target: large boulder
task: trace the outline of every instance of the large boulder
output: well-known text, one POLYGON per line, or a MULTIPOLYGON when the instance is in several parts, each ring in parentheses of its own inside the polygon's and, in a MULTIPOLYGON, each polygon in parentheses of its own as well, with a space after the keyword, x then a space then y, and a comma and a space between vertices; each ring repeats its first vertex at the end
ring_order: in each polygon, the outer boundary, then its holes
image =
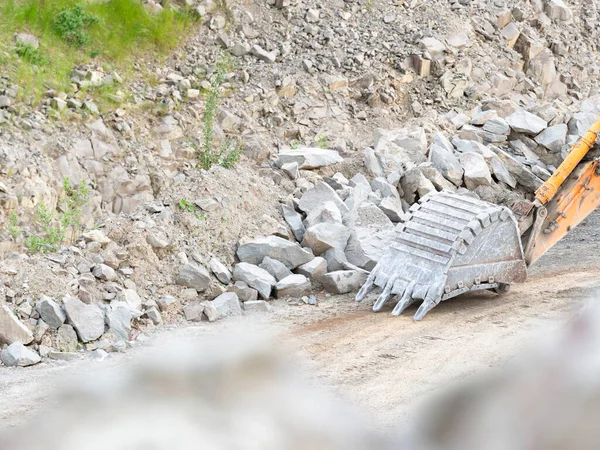
POLYGON ((6 305, 0 305, 0 343, 12 344, 16 342, 20 342, 27 345, 33 341, 33 333, 23 324, 19 320, 6 305))
POLYGON ((342 216, 339 209, 334 202, 327 201, 312 210, 304 221, 305 228, 309 228, 317 224, 321 223, 342 224, 342 216))
POLYGON ((507 118, 506 120, 509 125, 514 131, 530 135, 537 135, 543 131, 548 125, 546 121, 538 116, 535 115, 524 110, 518 110, 507 118))
POLYGON ((218 317, 221 318, 229 316, 237 316, 242 314, 242 309, 240 301, 236 293, 232 292, 227 292, 222 294, 210 302, 215 308, 218 314, 218 317))
POLYGON ((285 164, 293 163, 297 163, 300 169, 314 169, 331 165, 343 161, 343 159, 336 150, 327 150, 319 148, 312 148, 308 147, 306 148, 293 149, 280 151, 276 165, 280 167, 285 164))
POLYGON ((336 248, 343 251, 345 248, 350 236, 350 230, 345 226, 341 224, 321 223, 308 228, 304 236, 303 245, 311 248, 315 255, 319 256, 331 248, 336 248))
POLYGON ((560 153, 566 142, 568 127, 566 124, 560 124, 555 126, 550 127, 541 132, 535 139, 536 142, 550 151, 554 153, 560 153))
POLYGON ((298 274, 303 275, 314 281, 318 282, 319 278, 327 273, 328 265, 326 259, 322 257, 317 257, 309 262, 305 264, 298 267, 296 271, 298 274))
POLYGON ((211 278, 209 272, 204 267, 193 262, 189 262, 182 267, 175 281, 177 285, 193 288, 200 292, 205 291, 210 286, 211 278))
POLYGON ((458 187, 462 186, 464 172, 457 157, 453 153, 452 151, 433 143, 430 147, 429 159, 433 166, 441 172, 444 177, 458 187))
POLYGON ((263 260, 259 267, 265 270, 271 274, 277 281, 282 280, 293 273, 281 262, 271 258, 267 256, 263 260))
POLYGON ((367 280, 368 275, 366 272, 357 270, 343 270, 341 271, 331 272, 321 277, 321 282, 326 290, 332 293, 339 294, 344 294, 352 292, 357 292, 367 280))
POLYGON ((298 242, 302 241, 304 235, 305 229, 302 218, 302 215, 299 213, 292 207, 284 204, 282 207, 282 214, 286 222, 290 228, 295 238, 298 242))
POLYGON ((277 298, 292 297, 302 297, 311 291, 311 283, 306 276, 299 274, 293 274, 278 282, 275 287, 277 298))
POLYGON ((543 183, 543 181, 535 175, 525 166, 509 154, 499 149, 497 151, 497 155, 511 175, 517 180, 517 182, 531 192, 535 192, 543 183))
POLYGON ((479 186, 488 186, 492 184, 492 180, 490 171, 484 157, 477 153, 462 153, 460 156, 460 161, 464 171, 464 177, 465 185, 469 190, 473 190, 479 186))
POLYGON ((275 278, 265 270, 255 265, 244 262, 237 264, 234 268, 233 277, 235 281, 243 281, 249 286, 257 290, 259 294, 263 299, 267 299, 270 297, 272 288, 278 283, 275 278))
POLYGON ((333 201, 343 215, 348 212, 348 208, 336 192, 326 182, 319 182, 313 187, 305 192, 305 193, 300 200, 299 204, 299 208, 306 213, 310 213, 315 208, 328 201, 333 201))
POLYGON ((289 269, 291 270, 313 259, 315 256, 295 243, 276 236, 269 236, 267 237, 260 237, 240 245, 237 250, 237 255, 240 261, 256 265, 261 264, 266 256, 281 262, 289 269))
POLYGON ((61 306, 48 296, 42 295, 36 304, 36 309, 45 323, 49 325, 52 329, 57 329, 64 323, 66 319, 66 315, 61 306))
MULTIPOLYGON (((375 151, 380 154, 388 167, 392 169, 400 168, 408 164, 417 164, 426 161, 427 145, 427 138, 423 128, 418 127, 416 128, 405 128, 389 131, 379 129, 375 131, 374 135, 375 145, 375 151)), ((377 175, 382 177, 382 174, 377 175)))
POLYGON ((63 302, 69 323, 71 324, 82 342, 90 342, 95 340, 104 334, 105 314, 96 304, 88 305, 82 302, 77 298, 70 296, 65 296, 63 302))
POLYGON ((351 235, 345 250, 347 261, 356 266, 366 270, 372 270, 392 244, 395 233, 395 228, 387 228, 380 229, 368 227, 357 227, 351 235))

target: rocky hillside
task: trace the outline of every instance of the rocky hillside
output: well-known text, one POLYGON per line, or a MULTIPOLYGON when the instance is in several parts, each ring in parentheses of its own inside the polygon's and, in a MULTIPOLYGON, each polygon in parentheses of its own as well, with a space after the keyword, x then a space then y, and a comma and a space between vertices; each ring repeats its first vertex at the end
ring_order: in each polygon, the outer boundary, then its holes
MULTIPOLYGON (((596 43, 600 2, 435 0, 294 2, 290 0, 239 2, 189 0, 164 6, 200 18, 166 59, 140 55, 123 74, 92 58, 69 69, 64 91, 48 88, 37 102, 26 96, 11 65, 0 71, 0 339, 10 346, 1 360, 8 365, 37 363, 41 357, 72 358, 80 350, 119 351, 146 329, 166 322, 211 321, 252 310, 268 310, 272 296, 314 306, 322 293, 355 293, 382 254, 395 227, 402 223, 411 206, 429 193, 446 189, 511 206, 516 200, 531 196, 600 113, 596 43)), ((1 49, 8 55, 25 45, 45 47, 44 39, 23 26, 1 49)), ((144 1, 147 14, 161 14, 161 4, 144 1)))

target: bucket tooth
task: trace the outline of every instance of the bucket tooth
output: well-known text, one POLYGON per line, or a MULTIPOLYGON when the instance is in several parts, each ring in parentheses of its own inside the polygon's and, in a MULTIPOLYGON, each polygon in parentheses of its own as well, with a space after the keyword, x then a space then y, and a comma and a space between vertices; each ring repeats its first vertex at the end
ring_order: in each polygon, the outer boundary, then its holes
POLYGON ((374 311, 380 311, 394 296, 399 299, 393 310, 393 315, 399 315, 415 302, 423 300, 414 318, 419 321, 440 302, 469 291, 495 288, 499 286, 524 282, 527 274, 517 222, 509 209, 469 197, 446 192, 442 192, 426 196, 411 207, 405 223, 397 227, 389 248, 373 270, 356 297, 361 302, 374 288, 381 288, 382 292, 374 306, 374 311), (483 285, 480 280, 493 280, 483 285))

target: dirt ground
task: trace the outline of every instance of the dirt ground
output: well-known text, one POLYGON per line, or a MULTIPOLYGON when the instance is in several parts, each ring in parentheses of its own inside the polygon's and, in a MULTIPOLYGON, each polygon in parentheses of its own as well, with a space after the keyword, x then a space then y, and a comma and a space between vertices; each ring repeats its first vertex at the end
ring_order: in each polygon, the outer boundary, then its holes
POLYGON ((143 350, 170 339, 173 343, 186 340, 196 340, 223 330, 244 326, 247 333, 256 330, 272 330, 294 346, 313 375, 313 381, 325 386, 356 403, 378 429, 400 429, 419 410, 418 406, 433 393, 464 378, 501 365, 540 337, 540 327, 556 327, 584 300, 593 296, 600 284, 600 260, 597 256, 600 246, 600 213, 592 216, 542 259, 532 271, 527 285, 516 286, 504 298, 490 293, 466 296, 441 304, 420 323, 411 320, 414 308, 401 318, 390 317, 391 306, 385 313, 373 314, 367 304, 358 304, 349 296, 319 296, 319 306, 292 306, 283 301, 274 302, 274 312, 190 327, 163 329, 124 354, 113 354, 106 360, 100 363, 85 359, 69 362, 46 362, 27 369, 0 368, 0 429, 14 426, 26 420, 47 404, 55 391, 72 376, 81 377, 129 364, 143 350))

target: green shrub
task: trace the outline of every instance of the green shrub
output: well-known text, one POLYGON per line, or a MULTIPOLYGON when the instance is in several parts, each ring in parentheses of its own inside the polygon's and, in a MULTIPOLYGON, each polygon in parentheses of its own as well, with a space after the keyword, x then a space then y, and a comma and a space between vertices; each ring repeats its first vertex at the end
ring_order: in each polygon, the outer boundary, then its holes
POLYGON ((65 8, 58 14, 54 23, 54 29, 60 37, 70 44, 79 47, 84 47, 90 40, 89 28, 98 22, 98 17, 85 11, 82 4, 77 4, 70 8, 65 8))
POLYGON ((35 48, 31 45, 20 42, 17 42, 15 52, 22 60, 27 62, 39 66, 44 64, 48 61, 42 55, 39 49, 35 48))
POLYGON ((208 171, 213 165, 219 165, 225 168, 229 169, 234 167, 240 159, 241 151, 241 142, 237 139, 226 139, 217 146, 214 141, 215 135, 214 129, 215 125, 216 114, 221 102, 221 86, 225 80, 225 76, 228 69, 232 64, 229 56, 225 54, 221 54, 218 58, 212 78, 210 87, 207 93, 205 104, 203 135, 204 139, 202 147, 198 151, 199 166, 208 171))
POLYGON ((33 234, 27 237, 25 241, 25 245, 32 253, 36 253, 40 252, 45 253, 57 251, 67 238, 69 233, 73 236, 81 222, 82 207, 88 202, 89 196, 89 190, 87 186, 82 183, 76 188, 72 186, 69 179, 65 178, 63 182, 64 195, 62 199, 64 203, 64 209, 58 214, 42 202, 38 206, 35 222, 37 226, 37 234, 33 234))

